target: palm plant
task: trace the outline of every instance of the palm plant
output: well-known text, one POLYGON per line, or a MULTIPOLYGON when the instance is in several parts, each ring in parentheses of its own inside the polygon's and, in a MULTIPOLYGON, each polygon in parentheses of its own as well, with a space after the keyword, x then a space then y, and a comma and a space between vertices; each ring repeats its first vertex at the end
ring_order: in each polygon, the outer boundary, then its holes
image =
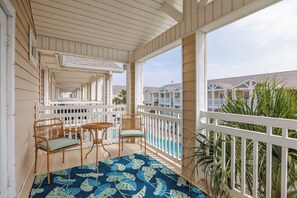
POLYGON ((113 99, 113 104, 118 104, 116 105, 121 104, 126 104, 126 90, 121 90, 119 95, 113 99))
MULTIPOLYGON (((231 142, 236 140, 236 150, 235 169, 236 187, 240 189, 241 159, 241 138, 232 139, 229 135, 225 135, 226 155, 226 170, 222 171, 222 164, 221 153, 223 137, 220 133, 217 134, 211 131, 208 136, 197 131, 194 138, 198 142, 198 146, 194 148, 194 153, 192 158, 196 160, 196 167, 203 167, 210 192, 216 197, 228 197, 229 193, 231 177, 230 162, 231 164, 231 142), (215 141, 215 136, 217 136, 215 141)), ((226 98, 226 102, 222 105, 221 110, 226 113, 240 114, 281 118, 292 119, 297 119, 297 97, 296 92, 287 90, 275 80, 267 80, 261 82, 256 85, 255 92, 251 97, 251 101, 241 100, 234 100, 230 98, 226 98)), ((278 146, 273 146, 272 151, 272 197, 281 197, 281 148, 278 146)), ((288 188, 289 190, 288 197, 296 197, 297 193, 297 151, 289 148, 288 153, 288 188)), ((266 173, 266 144, 259 142, 258 149, 259 151, 258 156, 259 158, 258 197, 265 197, 266 173)), ((247 140, 246 151, 246 189, 247 193, 252 194, 253 186, 253 144, 251 140, 247 140)), ((265 133, 267 127, 244 123, 222 121, 224 125, 232 127, 265 133)), ((273 128, 273 135, 281 135, 282 130, 278 128, 273 128)), ((297 131, 290 130, 288 135, 293 138, 297 138, 297 131)))

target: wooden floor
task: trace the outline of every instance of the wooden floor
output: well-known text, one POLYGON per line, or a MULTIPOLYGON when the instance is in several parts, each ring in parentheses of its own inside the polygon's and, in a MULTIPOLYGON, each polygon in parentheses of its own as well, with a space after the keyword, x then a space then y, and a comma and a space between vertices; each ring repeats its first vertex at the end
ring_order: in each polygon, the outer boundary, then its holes
MULTIPOLYGON (((79 150, 71 150, 65 152, 65 163, 62 163, 62 152, 50 155, 50 170, 55 171, 64 169, 72 167, 79 166, 80 164, 80 154, 79 150)), ((24 198, 28 197, 32 186, 35 175, 33 172, 34 166, 31 171, 20 195, 19 196, 20 198, 24 198)), ((144 152, 140 150, 140 145, 136 144, 124 143, 124 151, 121 152, 121 156, 135 153, 144 152)), ((149 155, 155 159, 159 161, 175 172, 181 175, 180 169, 178 167, 167 161, 163 158, 157 155, 152 153, 147 150, 149 155)), ((38 157, 37 171, 36 175, 43 173, 46 173, 47 168, 46 163, 46 155, 40 154, 38 157)), ((105 147, 111 154, 111 158, 118 157, 118 144, 113 144, 111 145, 106 145, 105 147)), ((87 159, 84 159, 84 164, 95 163, 95 147, 92 152, 89 154, 87 159)), ((99 146, 99 161, 109 158, 107 153, 99 146)), ((89 147, 83 150, 83 157, 89 151, 89 147)), ((199 188, 203 188, 200 184, 196 184, 199 188)))

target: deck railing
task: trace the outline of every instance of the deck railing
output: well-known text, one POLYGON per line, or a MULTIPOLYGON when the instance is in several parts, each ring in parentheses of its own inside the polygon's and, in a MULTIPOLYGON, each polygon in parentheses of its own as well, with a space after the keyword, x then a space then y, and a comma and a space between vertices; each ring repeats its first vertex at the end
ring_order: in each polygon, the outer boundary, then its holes
POLYGON ((49 104, 49 106, 56 106, 71 105, 77 105, 81 106, 92 105, 103 105, 103 102, 101 101, 50 101, 49 104))
MULTIPOLYGON (((74 131, 82 131, 84 135, 83 139, 86 144, 90 144, 90 139, 89 132, 83 131, 80 126, 87 123, 98 122, 109 122, 113 123, 113 127, 109 128, 106 135, 105 143, 112 143, 117 141, 118 135, 118 128, 121 122, 121 116, 126 113, 126 105, 106 105, 94 104, 90 105, 72 104, 67 105, 46 106, 36 105, 35 110, 36 119, 60 118, 64 122, 65 128, 74 131)), ((78 137, 76 132, 70 132, 67 136, 71 138, 77 139, 78 137)))
POLYGON ((170 104, 170 98, 160 98, 160 104, 170 104))
POLYGON ((146 128, 147 135, 147 139, 148 147, 157 152, 163 155, 176 163, 180 163, 182 158, 182 110, 180 109, 151 106, 139 105, 137 109, 138 113, 142 115, 144 124, 146 128))
POLYGON ((231 114, 201 111, 201 128, 208 137, 212 132, 213 136, 213 141, 216 141, 220 134, 221 140, 221 154, 220 158, 222 163, 221 167, 224 171, 229 165, 231 176, 231 180, 229 184, 234 192, 239 194, 240 197, 258 197, 259 162, 259 147, 264 145, 266 158, 266 189, 260 189, 266 193, 265 197, 272 197, 272 183, 274 178, 280 181, 281 195, 282 198, 286 198, 288 190, 288 149, 292 149, 297 150, 297 139, 288 137, 288 131, 292 131, 297 130, 297 120, 284 119, 265 117, 231 114), (252 145, 252 166, 248 168, 252 171, 253 192, 249 195, 246 191, 247 187, 247 165, 247 145, 251 146, 252 145), (281 178, 276 178, 272 176, 274 166, 272 161, 273 151, 277 147, 281 149, 281 174, 281 178), (248 124, 263 127, 262 129, 266 129, 266 132, 259 132, 227 126, 226 123, 248 124), (226 152, 231 153, 230 163, 226 164, 226 152), (227 146, 225 141, 227 136, 231 138, 231 145, 227 146), (240 178, 236 177, 235 174, 239 169, 236 167, 241 167, 240 178), (241 140, 239 142, 240 151, 235 151, 237 140, 241 140), (272 134, 276 129, 281 130, 281 135, 272 134), (239 156, 235 155, 240 152, 239 156))

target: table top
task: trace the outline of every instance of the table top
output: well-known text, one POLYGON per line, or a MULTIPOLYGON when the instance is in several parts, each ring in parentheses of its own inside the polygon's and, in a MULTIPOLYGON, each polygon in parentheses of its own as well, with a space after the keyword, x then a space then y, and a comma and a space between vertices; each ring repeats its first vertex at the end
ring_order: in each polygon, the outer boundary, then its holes
POLYGON ((85 124, 81 126, 83 129, 105 129, 113 126, 113 124, 108 122, 98 122, 96 123, 91 123, 85 124))

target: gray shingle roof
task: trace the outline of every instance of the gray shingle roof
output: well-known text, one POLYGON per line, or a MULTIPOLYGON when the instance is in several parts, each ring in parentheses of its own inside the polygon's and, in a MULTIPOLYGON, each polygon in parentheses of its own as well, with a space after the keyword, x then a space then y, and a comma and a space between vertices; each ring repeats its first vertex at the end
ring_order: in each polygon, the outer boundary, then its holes
POLYGON ((88 69, 92 69, 101 71, 105 71, 120 72, 120 73, 124 72, 124 70, 116 64, 112 62, 108 61, 99 60, 99 59, 90 58, 86 58, 75 56, 64 56, 64 61, 65 61, 63 66, 68 67, 83 69, 85 68, 88 69))
POLYGON ((223 88, 230 88, 235 85, 247 80, 254 80, 258 82, 262 80, 265 80, 270 79, 268 80, 276 79, 281 85, 285 85, 286 88, 295 89, 297 89, 297 70, 292 70, 294 71, 290 71, 271 73, 263 74, 251 75, 235 77, 218 79, 208 80, 208 83, 212 82, 216 84, 226 86, 223 88))

